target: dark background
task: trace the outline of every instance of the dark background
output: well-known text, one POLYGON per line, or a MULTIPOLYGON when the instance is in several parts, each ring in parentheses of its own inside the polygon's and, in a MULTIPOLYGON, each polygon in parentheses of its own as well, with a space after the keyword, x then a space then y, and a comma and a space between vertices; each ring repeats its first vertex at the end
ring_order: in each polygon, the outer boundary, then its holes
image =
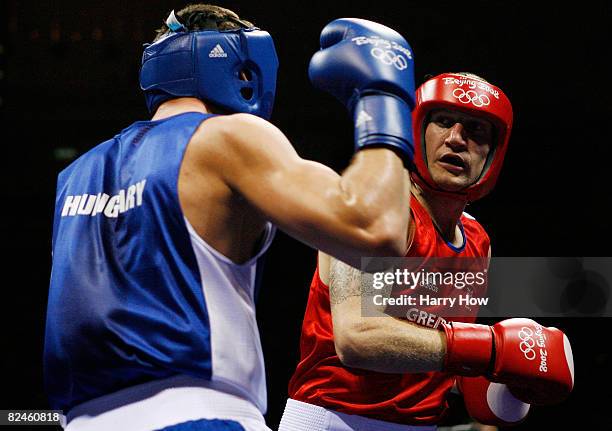
MULTIPOLYGON (((352 154, 352 126, 342 106, 330 97, 312 89, 307 79, 307 62, 318 47, 318 36, 322 26, 337 17, 359 17, 381 22, 403 33, 415 52, 417 85, 425 74, 471 70, 503 88, 514 105, 515 123, 505 167, 495 192, 467 209, 489 230, 495 256, 609 256, 610 230, 610 90, 611 5, 604 0, 530 5, 525 2, 469 2, 441 1, 356 3, 347 1, 265 3, 261 1, 219 2, 274 35, 281 64, 273 122, 283 130, 303 157, 320 161, 341 171, 352 154)), ((90 4, 75 1, 35 2, 0 1, 0 99, 2 167, 2 225, 4 280, 1 299, 2 328, 0 409, 47 409, 42 383, 41 355, 50 263, 50 241, 56 174, 75 157, 148 114, 137 84, 142 42, 147 42, 170 10, 183 8, 185 2, 158 1, 136 2, 110 0, 90 4)), ((276 427, 284 406, 287 382, 297 362, 299 333, 316 252, 280 233, 271 250, 258 311, 269 377, 269 426, 276 427)), ((576 387, 569 400, 558 406, 534 409, 531 419, 519 429, 612 429, 610 318, 592 317, 545 321, 566 330, 573 344, 576 367, 576 387)))

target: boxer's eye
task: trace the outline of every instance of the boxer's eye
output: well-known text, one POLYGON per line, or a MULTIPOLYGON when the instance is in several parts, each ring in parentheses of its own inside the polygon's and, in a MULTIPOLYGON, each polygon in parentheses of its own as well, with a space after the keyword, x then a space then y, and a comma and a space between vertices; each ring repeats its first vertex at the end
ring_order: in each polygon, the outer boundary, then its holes
POLYGON ((484 130, 484 125, 478 122, 474 121, 465 121, 464 125, 468 132, 477 133, 482 133, 484 130))
POLYGON ((465 121, 464 126, 467 132, 471 135, 478 137, 489 137, 491 134, 491 128, 488 124, 481 121, 465 121))
POLYGON ((448 128, 452 127, 455 123, 454 119, 448 116, 447 116, 439 115, 441 116, 437 116, 433 119, 433 123, 434 122, 441 127, 448 128))

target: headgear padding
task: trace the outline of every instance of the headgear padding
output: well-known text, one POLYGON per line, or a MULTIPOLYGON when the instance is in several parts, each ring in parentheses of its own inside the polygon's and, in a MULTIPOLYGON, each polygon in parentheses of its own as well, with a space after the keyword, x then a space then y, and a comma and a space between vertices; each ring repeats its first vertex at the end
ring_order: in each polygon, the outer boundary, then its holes
POLYGON ((417 172, 412 174, 412 178, 421 186, 431 191, 467 197, 468 201, 474 201, 482 197, 492 190, 495 184, 502 166, 512 128, 513 116, 511 102, 499 88, 474 76, 448 73, 439 75, 427 81, 416 90, 416 106, 413 112, 413 120, 415 147, 415 156, 414 160, 417 172), (428 164, 426 156, 425 139, 426 122, 431 111, 437 109, 446 109, 459 111, 491 121, 495 129, 494 140, 481 174, 477 181, 463 190, 456 192, 448 192, 441 189, 434 182, 428 169, 428 164))
POLYGON ((171 33, 166 37, 145 47, 140 74, 140 86, 144 92, 149 111, 153 113, 162 102, 177 97, 193 97, 213 103, 231 112, 240 112, 253 114, 267 119, 271 116, 275 94, 278 61, 273 41, 269 34, 256 28, 244 28, 237 30, 224 31, 212 30, 171 33), (241 71, 245 77, 249 80, 241 79, 241 71))

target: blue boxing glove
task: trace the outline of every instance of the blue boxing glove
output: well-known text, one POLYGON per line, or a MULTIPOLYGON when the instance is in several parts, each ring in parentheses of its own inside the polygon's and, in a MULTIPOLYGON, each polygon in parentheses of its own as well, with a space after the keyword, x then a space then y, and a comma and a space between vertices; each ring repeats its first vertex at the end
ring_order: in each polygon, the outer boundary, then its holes
POLYGON ((411 112, 415 105, 414 67, 411 49, 405 39, 397 32, 385 26, 367 20, 343 18, 332 21, 323 29, 320 39, 321 50, 314 54, 309 65, 309 77, 314 86, 333 95, 345 105, 354 118, 355 130, 355 146, 357 150, 374 146, 386 146, 400 152, 408 165, 412 165, 414 150, 411 112))

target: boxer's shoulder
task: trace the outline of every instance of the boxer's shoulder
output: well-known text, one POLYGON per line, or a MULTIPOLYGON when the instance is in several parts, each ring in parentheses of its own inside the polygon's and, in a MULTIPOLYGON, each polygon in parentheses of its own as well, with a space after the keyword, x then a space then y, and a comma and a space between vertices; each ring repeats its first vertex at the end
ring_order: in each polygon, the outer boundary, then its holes
POLYGON ((267 121, 254 115, 242 113, 236 114, 220 115, 212 117, 202 123, 193 136, 192 142, 199 147, 208 147, 220 145, 239 145, 260 140, 259 137, 273 133, 279 129, 267 121))
POLYGON ((490 238, 485 228, 471 215, 463 211, 461 218, 461 222, 466 236, 471 243, 477 244, 481 253, 486 253, 490 254, 490 238))
MULTIPOLYGON (((295 177, 295 170, 306 163, 299 156, 285 135, 275 126, 267 121, 250 114, 240 113, 213 117, 202 123, 192 138, 185 156, 185 161, 201 171, 205 171, 217 176, 225 184, 240 195, 254 193, 263 187, 262 177, 282 176, 286 178, 295 177)), ((267 186, 271 188, 280 187, 283 181, 268 181, 267 186)))
POLYGON ((277 127, 265 120, 251 114, 239 113, 235 114, 214 116, 202 122, 192 137, 186 157, 210 166, 214 168, 221 168, 229 163, 234 164, 244 161, 247 167, 254 156, 265 151, 269 155, 281 146, 290 145, 287 139, 277 127))
POLYGON ((476 218, 470 214, 464 211, 462 214, 463 218, 469 220, 476 221, 476 218))
POLYGON ((476 218, 467 212, 463 212, 460 218, 460 220, 463 225, 464 229, 474 230, 486 235, 486 232, 484 228, 476 218))

